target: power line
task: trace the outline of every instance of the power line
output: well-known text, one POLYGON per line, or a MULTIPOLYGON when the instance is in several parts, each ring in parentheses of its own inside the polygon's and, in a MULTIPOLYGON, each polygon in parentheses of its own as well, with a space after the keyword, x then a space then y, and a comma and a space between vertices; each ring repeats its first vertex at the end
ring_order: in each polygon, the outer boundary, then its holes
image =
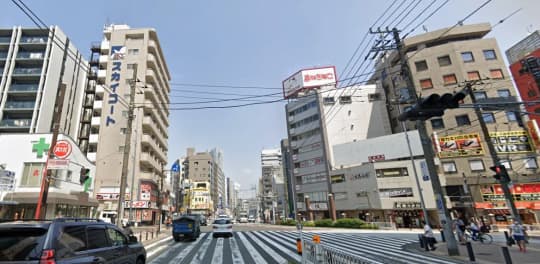
POLYGON ((222 88, 243 89, 258 89, 277 90, 281 90, 284 88, 280 87, 274 87, 254 86, 246 86, 228 85, 204 84, 184 83, 169 83, 170 86, 177 86, 198 87, 203 87, 222 88))

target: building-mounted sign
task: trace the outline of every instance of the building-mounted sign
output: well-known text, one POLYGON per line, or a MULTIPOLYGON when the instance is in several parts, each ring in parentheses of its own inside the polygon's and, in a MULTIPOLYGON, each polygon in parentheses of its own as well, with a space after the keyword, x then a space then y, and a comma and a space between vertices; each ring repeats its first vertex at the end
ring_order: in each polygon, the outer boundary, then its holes
POLYGON ((59 159, 64 159, 69 157, 72 151, 72 147, 70 142, 66 140, 58 140, 53 148, 53 152, 55 156, 59 159))
POLYGON ((125 208, 150 208, 151 206, 151 202, 147 201, 132 201, 130 206, 130 201, 125 201, 125 208))
POLYGON ((422 207, 420 202, 412 202, 409 201, 405 202, 394 202, 394 208, 397 209, 421 209, 422 207))
POLYGON ((106 126, 114 125, 116 121, 113 116, 115 111, 115 107, 119 100, 119 97, 117 89, 119 88, 120 84, 122 68, 122 60, 124 59, 126 52, 126 46, 111 46, 111 52, 110 57, 112 60, 113 66, 111 70, 112 72, 110 78, 110 82, 109 86, 110 90, 108 95, 108 99, 109 109, 106 119, 106 126))
POLYGON ((328 210, 328 208, 327 203, 323 202, 311 202, 310 205, 310 210, 328 210))
POLYGON ((457 135, 451 136, 439 137, 438 140, 437 151, 440 158, 448 158, 459 157, 474 156, 483 155, 484 153, 481 143, 480 137, 478 133, 472 133, 470 134, 457 135))
POLYGON ((68 169, 69 165, 69 160, 65 159, 49 159, 47 163, 47 169, 54 170, 59 170, 68 169))
POLYGON ((39 141, 33 141, 32 147, 32 151, 35 152, 36 152, 36 157, 39 158, 43 158, 45 153, 45 157, 47 155, 50 145, 45 142, 45 138, 41 137, 43 138, 39 138, 39 141))
POLYGON ((283 81, 283 94, 285 99, 293 97, 300 91, 306 89, 311 89, 318 88, 325 85, 337 85, 337 78, 336 71, 334 65, 329 67, 325 67, 308 69, 301 70, 283 81))
POLYGON ((369 162, 384 161, 385 159, 385 155, 383 154, 378 155, 368 156, 368 160, 369 162))
MULTIPOLYGON (((99 200, 119 200, 119 193, 97 193, 96 195, 96 199, 99 200)), ((126 193, 125 196, 125 200, 130 200, 130 197, 129 193, 126 193)))
POLYGON ((491 141, 495 148, 498 154, 510 154, 525 153, 529 153, 534 151, 531 141, 526 131, 522 130, 523 131, 515 131, 493 132, 489 133, 491 141))

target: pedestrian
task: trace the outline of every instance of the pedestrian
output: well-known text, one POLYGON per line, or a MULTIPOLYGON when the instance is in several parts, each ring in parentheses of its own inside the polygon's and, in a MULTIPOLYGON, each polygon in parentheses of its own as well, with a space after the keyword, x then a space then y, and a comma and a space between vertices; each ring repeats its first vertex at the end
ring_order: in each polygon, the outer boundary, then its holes
POLYGON ((463 246, 465 243, 464 233, 466 229, 466 226, 464 222, 461 218, 457 218, 454 222, 454 227, 458 236, 458 240, 460 241, 463 246))
POLYGON ((516 242, 518 246, 520 251, 524 253, 526 252, 526 245, 525 241, 526 231, 524 227, 518 220, 514 219, 514 223, 509 227, 510 231, 510 234, 516 242))
POLYGON ((421 221, 424 226, 424 237, 426 238, 425 240, 427 243, 426 250, 429 251, 429 249, 434 250, 436 249, 435 245, 434 245, 436 242, 433 231, 429 224, 428 225, 425 221, 421 221))
POLYGON ((123 228, 124 232, 127 236, 132 236, 133 234, 133 230, 131 229, 131 225, 130 223, 126 223, 125 227, 123 228))

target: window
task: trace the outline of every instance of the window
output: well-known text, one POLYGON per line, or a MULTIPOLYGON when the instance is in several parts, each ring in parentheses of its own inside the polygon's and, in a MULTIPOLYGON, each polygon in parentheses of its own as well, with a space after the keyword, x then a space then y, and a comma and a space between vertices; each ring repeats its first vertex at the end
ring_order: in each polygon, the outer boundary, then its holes
POLYGON ((105 228, 101 227, 88 227, 87 229, 88 243, 88 249, 95 249, 107 247, 110 246, 108 242, 105 228))
POLYGON ((440 67, 451 65, 451 60, 449 56, 447 54, 446 56, 438 57, 438 62, 440 67))
POLYGON ((77 252, 87 250, 86 226, 66 226, 63 231, 60 235, 57 241, 57 248, 56 252, 58 258, 66 258, 72 256, 74 252, 77 252))
POLYGON ((505 113, 507 114, 506 115, 508 122, 516 122, 517 120, 517 116, 515 112, 513 111, 509 111, 505 113))
POLYGON ((467 114, 463 115, 456 116, 456 120, 457 126, 461 126, 470 125, 470 120, 467 114))
POLYGON ((376 169, 376 176, 380 178, 381 177, 398 177, 409 176, 408 171, 406 167, 401 167, 399 168, 390 168, 380 169, 376 169))
POLYGON ((485 60, 495 60, 497 58, 496 55, 495 51, 493 50, 483 50, 483 55, 484 53, 485 60))
POLYGON ((334 97, 324 97, 323 100, 323 104, 326 105, 334 104, 335 102, 335 101, 334 97))
POLYGON ((491 70, 490 71, 490 77, 493 79, 504 79, 503 73, 501 69, 493 69, 491 70))
POLYGON ((42 163, 25 163, 24 166, 23 173, 20 185, 22 187, 38 187, 41 185, 41 181, 44 164, 42 163))
POLYGON ((372 94, 368 94, 368 101, 376 101, 381 100, 381 95, 378 93, 374 93, 372 94))
POLYGON ((512 170, 512 167, 510 161, 506 160, 501 160, 500 163, 501 165, 505 166, 507 170, 512 170))
POLYGON ((455 162, 451 161, 453 162, 444 162, 442 163, 443 171, 446 173, 455 173, 457 172, 457 168, 456 167, 455 162))
POLYGON ((345 175, 343 174, 339 174, 341 175, 332 175, 331 178, 331 182, 332 184, 336 183, 340 183, 345 182, 345 175))
POLYGON ((424 60, 420 61, 415 62, 415 64, 417 72, 424 71, 428 69, 428 66, 426 61, 424 60))
POLYGON ((484 165, 482 160, 469 160, 469 164, 471 171, 475 172, 480 171, 484 171, 485 169, 484 165))
POLYGON ((136 64, 130 63, 132 64, 127 64, 127 69, 134 69, 136 64))
POLYGON ((351 96, 341 96, 340 99, 340 103, 343 104, 348 104, 352 103, 352 101, 351 96))
POLYGON ((474 93, 475 99, 487 99, 487 93, 484 91, 475 91, 474 93))
POLYGON ((413 197, 413 193, 412 188, 387 188, 385 189, 379 189, 379 193, 381 197, 389 198, 404 197, 413 197))
POLYGON ((41 256, 41 251, 47 235, 47 229, 38 227, 32 228, 28 227, 26 228, 4 228, 0 229, 0 253, 0 261, 4 263, 33 263, 29 260, 35 260, 34 263, 37 263, 41 256))
POLYGON ((483 114, 483 119, 485 123, 495 123, 495 121, 494 114, 492 113, 483 113, 482 116, 483 114))
POLYGON ((129 244, 127 242, 127 241, 126 237, 121 233, 118 231, 114 229, 108 228, 107 231, 110 240, 113 246, 121 246, 129 244))
POLYGON ((523 161, 525 165, 525 168, 528 169, 537 169, 538 167, 538 163, 537 165, 536 158, 534 157, 530 157, 523 161))
POLYGON ((480 80, 480 75, 478 71, 472 71, 467 73, 468 80, 480 80))
POLYGON ((444 85, 450 85, 455 84, 457 83, 457 79, 455 74, 447 74, 449 75, 444 75, 443 77, 444 85))
POLYGON ((433 88, 432 80, 430 79, 422 79, 424 80, 420 80, 420 86, 422 89, 426 89, 433 88))
POLYGON ((497 91, 499 97, 510 97, 510 91, 507 89, 502 89, 497 91))
POLYGON ((131 55, 138 55, 139 53, 139 49, 128 49, 128 54, 131 55))
POLYGON ((432 129, 440 129, 444 128, 444 124, 443 119, 439 118, 435 118, 437 119, 431 119, 430 122, 431 120, 432 129))
POLYGON ((474 57, 472 52, 462 52, 461 55, 463 62, 474 62, 474 57))

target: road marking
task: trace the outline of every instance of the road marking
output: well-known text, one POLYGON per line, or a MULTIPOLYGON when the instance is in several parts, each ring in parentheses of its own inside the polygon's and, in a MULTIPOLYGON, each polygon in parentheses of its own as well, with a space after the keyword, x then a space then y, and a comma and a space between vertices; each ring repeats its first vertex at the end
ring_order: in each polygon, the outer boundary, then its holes
MULTIPOLYGON (((179 263, 192 251, 194 247, 201 242, 203 238, 199 237, 196 241, 192 242, 189 246, 185 247, 183 250, 179 252, 180 254, 171 261, 169 262, 172 263, 179 263)), ((212 238, 208 235, 206 235, 207 240, 212 238)))
POLYGON ((159 241, 154 242, 146 246, 145 247, 145 248, 147 251, 151 248, 156 246, 163 242, 170 240, 172 240, 172 237, 169 237, 165 238, 159 241))
POLYGON ((206 240, 199 249, 198 249, 196 254, 190 263, 193 264, 200 264, 205 254, 208 249, 209 245, 212 241, 213 237, 209 233, 206 240))
POLYGON ((151 257, 165 248, 171 246, 169 245, 163 245, 149 252, 147 250, 147 258, 150 258, 151 257))
POLYGON ((279 243, 278 242, 280 239, 270 234, 266 234, 258 233, 255 235, 259 235, 261 239, 265 240, 267 242, 275 247, 282 252, 286 254, 290 257, 299 262, 301 262, 301 258, 297 254, 293 254, 292 251, 292 250, 286 248, 279 243), (268 238, 266 236, 267 235, 277 241, 273 242, 268 238))
POLYGON ((231 237, 229 240, 230 246, 231 247, 233 264, 244 264, 243 258, 241 257, 241 253, 240 251, 236 240, 235 237, 231 237))
POLYGON ((238 236, 246 248, 253 259, 255 263, 260 264, 267 264, 267 263, 264 259, 259 253, 251 244, 244 235, 243 233, 239 232, 238 231, 238 236))
POLYGON ((246 233, 246 236, 248 236, 258 245, 266 252, 272 257, 273 257, 276 262, 280 263, 284 263, 284 264, 288 263, 288 261, 276 252, 261 241, 254 235, 250 233, 246 233))
POLYGON ((218 240, 214 249, 214 253, 212 258, 212 262, 210 263, 222 263, 223 261, 223 250, 224 238, 218 238, 218 240))

